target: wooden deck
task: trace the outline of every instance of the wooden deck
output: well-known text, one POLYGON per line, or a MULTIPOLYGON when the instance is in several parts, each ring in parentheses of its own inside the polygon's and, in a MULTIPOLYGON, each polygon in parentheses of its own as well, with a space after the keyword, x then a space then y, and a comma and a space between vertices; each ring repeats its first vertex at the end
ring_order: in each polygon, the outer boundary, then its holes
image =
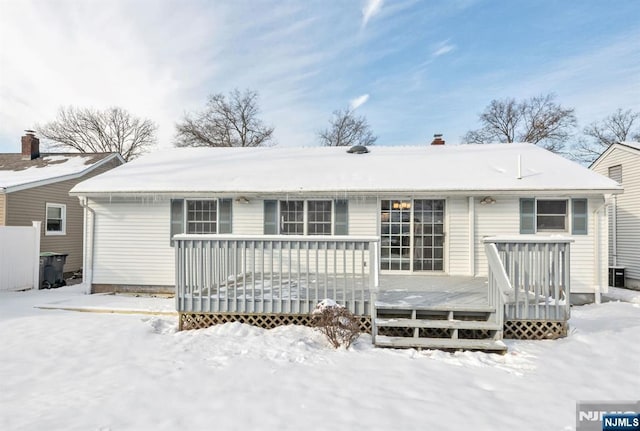
POLYGON ((489 305, 487 290, 487 278, 478 277, 453 276, 424 274, 406 275, 399 275, 385 274, 379 276, 379 288, 376 300, 376 306, 395 307, 417 307, 422 309, 447 307, 448 308, 464 307, 466 308, 475 306, 484 307, 489 305))
POLYGON ((381 347, 406 347, 452 349, 476 349, 488 351, 504 352, 506 347, 500 340, 502 336, 502 323, 498 320, 495 306, 489 302, 488 278, 423 274, 401 275, 385 274, 379 277, 379 286, 373 304, 372 332, 374 344, 381 347))
POLYGON ((508 331, 522 338, 552 338, 566 333, 569 310, 568 294, 570 290, 569 257, 570 239, 521 236, 510 238, 487 238, 484 245, 489 265, 487 278, 442 275, 431 273, 397 274, 379 273, 379 237, 298 236, 174 235, 176 253, 176 307, 182 322, 191 319, 190 328, 230 318, 265 320, 264 325, 299 323, 307 320, 319 301, 328 297, 351 311, 366 327, 368 322, 376 345, 385 346, 435 348, 476 348, 486 350, 504 351, 503 332, 511 321, 508 331))

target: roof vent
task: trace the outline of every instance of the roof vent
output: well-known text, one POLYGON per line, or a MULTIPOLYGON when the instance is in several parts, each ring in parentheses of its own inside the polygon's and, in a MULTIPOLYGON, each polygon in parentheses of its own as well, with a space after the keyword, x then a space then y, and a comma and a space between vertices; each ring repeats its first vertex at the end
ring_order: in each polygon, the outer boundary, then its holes
POLYGON ((366 146, 360 145, 354 145, 356 146, 352 146, 348 151, 347 149, 347 153, 360 154, 370 153, 366 146))

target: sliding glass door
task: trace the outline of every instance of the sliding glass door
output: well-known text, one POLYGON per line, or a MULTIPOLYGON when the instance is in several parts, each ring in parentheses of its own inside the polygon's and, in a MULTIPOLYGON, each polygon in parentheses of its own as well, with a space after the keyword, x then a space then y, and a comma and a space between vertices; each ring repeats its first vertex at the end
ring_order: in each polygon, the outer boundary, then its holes
POLYGON ((407 199, 403 200, 381 200, 380 226, 381 246, 380 260, 381 270, 416 271, 442 271, 444 267, 444 227, 445 201, 440 199, 407 199))

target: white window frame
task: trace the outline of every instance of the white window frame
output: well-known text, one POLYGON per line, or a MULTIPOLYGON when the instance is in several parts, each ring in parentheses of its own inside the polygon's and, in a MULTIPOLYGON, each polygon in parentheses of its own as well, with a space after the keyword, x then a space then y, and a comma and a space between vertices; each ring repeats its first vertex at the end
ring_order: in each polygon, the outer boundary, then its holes
MULTIPOLYGON (((186 234, 199 235, 203 233, 189 233, 189 223, 199 223, 199 221, 189 221, 189 212, 188 208, 189 206, 189 202, 194 202, 211 201, 216 202, 216 209, 215 232, 207 233, 208 234, 217 234, 219 230, 220 216, 220 204, 219 199, 215 198, 206 198, 202 199, 185 199, 184 202, 185 202, 183 212, 184 210, 184 231, 186 234)), ((206 223, 211 223, 210 221, 206 223)))
MULTIPOLYGON (((425 275, 430 274, 445 274, 449 273, 449 267, 450 263, 448 234, 450 213, 449 208, 449 198, 438 196, 407 196, 397 195, 390 197, 378 197, 377 202, 377 231, 379 235, 382 231, 381 208, 381 203, 383 200, 398 201, 411 201, 410 214, 410 252, 409 261, 410 265, 408 270, 379 269, 382 274, 421 274, 425 275), (415 224, 414 209, 415 207, 414 200, 442 200, 444 204, 443 233, 443 266, 441 270, 415 270, 414 267, 415 238, 414 234, 415 224)), ((378 247, 378 252, 381 253, 381 243, 378 247)))
POLYGON ((277 221, 278 219, 277 230, 279 235, 294 235, 290 234, 282 233, 282 222, 283 224, 280 202, 296 202, 303 201, 303 231, 302 235, 309 236, 324 236, 317 234, 309 234, 309 218, 308 214, 309 208, 308 202, 330 202, 330 209, 329 211, 331 218, 329 223, 331 228, 330 236, 334 236, 335 228, 335 204, 333 200, 329 199, 293 199, 289 200, 279 199, 277 202, 277 221))
POLYGON ((570 199, 566 198, 536 198, 535 203, 535 225, 536 233, 557 232, 571 232, 571 225, 570 227, 571 219, 570 215, 571 210, 570 205, 570 199), (561 201, 565 203, 564 224, 564 229, 538 228, 538 217, 542 215, 543 216, 560 216, 560 214, 540 214, 538 210, 538 203, 541 201, 561 201))
POLYGON ((66 204, 50 203, 46 203, 45 208, 45 236, 61 236, 66 235, 66 204), (49 221, 48 212, 49 208, 57 208, 61 209, 61 231, 50 231, 48 228, 48 219, 49 221))

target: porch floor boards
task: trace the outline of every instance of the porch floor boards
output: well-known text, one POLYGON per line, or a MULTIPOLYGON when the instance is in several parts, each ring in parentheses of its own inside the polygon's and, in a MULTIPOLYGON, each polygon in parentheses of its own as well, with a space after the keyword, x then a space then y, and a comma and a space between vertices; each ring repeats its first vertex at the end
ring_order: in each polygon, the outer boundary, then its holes
POLYGON ((487 293, 487 278, 482 277, 434 275, 380 275, 379 287, 375 306, 421 309, 450 309, 463 308, 467 310, 476 306, 480 312, 490 308, 487 293))

